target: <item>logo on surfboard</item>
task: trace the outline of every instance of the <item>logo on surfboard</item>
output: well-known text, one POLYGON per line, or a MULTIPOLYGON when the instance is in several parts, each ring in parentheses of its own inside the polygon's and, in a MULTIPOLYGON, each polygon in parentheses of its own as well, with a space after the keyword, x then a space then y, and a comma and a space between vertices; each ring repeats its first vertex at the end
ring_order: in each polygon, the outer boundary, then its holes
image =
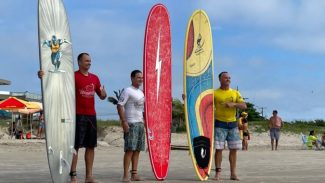
POLYGON ((198 55, 199 55, 204 52, 203 48, 204 44, 204 40, 202 40, 202 37, 200 33, 199 33, 198 37, 196 41, 197 45, 197 47, 195 51, 195 54, 198 55))
POLYGON ((42 43, 42 47, 46 45, 46 46, 50 48, 51 52, 51 62, 54 67, 54 70, 51 70, 51 72, 65 72, 59 69, 61 62, 61 58, 63 54, 61 49, 61 45, 62 45, 65 43, 71 44, 71 42, 65 39, 58 39, 56 35, 52 35, 52 38, 49 40, 44 40, 42 43))
POLYGON ((159 91, 160 85, 160 81, 161 71, 162 61, 159 56, 160 54, 160 33, 159 31, 158 40, 157 46, 156 59, 156 67, 155 67, 157 74, 157 79, 156 83, 157 83, 156 94, 157 100, 155 101, 158 101, 159 91))

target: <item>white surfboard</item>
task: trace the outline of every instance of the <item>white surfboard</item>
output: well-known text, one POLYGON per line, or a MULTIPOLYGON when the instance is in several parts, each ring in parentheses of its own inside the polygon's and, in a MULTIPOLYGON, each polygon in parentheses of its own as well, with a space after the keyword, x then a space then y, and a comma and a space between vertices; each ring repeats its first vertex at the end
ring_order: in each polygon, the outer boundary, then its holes
POLYGON ((72 160, 73 153, 75 153, 74 147, 75 131, 75 83, 73 61, 72 46, 68 21, 62 0, 39 0, 38 5, 39 52, 40 56, 40 64, 41 70, 45 73, 42 79, 42 91, 44 111, 47 153, 49 166, 53 182, 63 183, 68 182, 69 178, 70 167, 72 160))

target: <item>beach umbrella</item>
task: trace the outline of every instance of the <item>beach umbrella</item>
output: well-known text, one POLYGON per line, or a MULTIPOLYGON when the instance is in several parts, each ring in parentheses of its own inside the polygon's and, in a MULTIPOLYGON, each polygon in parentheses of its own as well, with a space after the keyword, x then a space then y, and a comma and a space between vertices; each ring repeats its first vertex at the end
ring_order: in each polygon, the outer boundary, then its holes
MULTIPOLYGON (((0 109, 4 110, 8 110, 13 113, 14 113, 14 110, 23 109, 26 107, 26 102, 28 101, 25 101, 18 99, 15 97, 10 97, 4 100, 0 103, 0 109)), ((14 115, 12 115, 11 128, 11 138, 13 135, 13 127, 14 115)))
POLYGON ((29 120, 30 127, 30 131, 32 134, 32 114, 39 112, 43 109, 42 104, 43 103, 37 102, 26 102, 25 100, 26 107, 23 109, 18 109, 13 111, 18 112, 19 112, 19 113, 28 115, 27 121, 29 120))
POLYGON ((0 103, 0 109, 5 110, 9 110, 22 109, 26 107, 26 101, 21 100, 16 98, 17 97, 10 97, 4 100, 0 103))

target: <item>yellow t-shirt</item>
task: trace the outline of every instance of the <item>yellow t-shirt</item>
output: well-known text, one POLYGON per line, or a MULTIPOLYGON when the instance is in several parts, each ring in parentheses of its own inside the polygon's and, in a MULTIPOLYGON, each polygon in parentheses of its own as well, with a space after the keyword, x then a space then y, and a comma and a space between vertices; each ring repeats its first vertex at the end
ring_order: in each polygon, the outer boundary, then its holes
POLYGON ((239 103, 244 102, 244 100, 241 96, 239 92, 236 90, 231 89, 227 90, 223 90, 219 88, 214 91, 214 95, 215 113, 215 119, 220 121, 227 122, 235 122, 236 120, 236 108, 227 108, 225 105, 226 102, 232 102, 239 103))

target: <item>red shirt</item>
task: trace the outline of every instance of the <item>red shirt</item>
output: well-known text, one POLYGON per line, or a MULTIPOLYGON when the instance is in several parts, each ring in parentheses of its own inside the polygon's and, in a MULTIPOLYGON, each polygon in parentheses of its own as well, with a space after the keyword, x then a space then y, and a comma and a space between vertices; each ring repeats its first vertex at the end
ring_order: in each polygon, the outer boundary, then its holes
POLYGON ((99 79, 96 75, 89 73, 88 72, 88 76, 83 75, 79 70, 75 72, 75 80, 76 100, 76 114, 85 115, 96 115, 95 106, 95 91, 99 97, 100 95, 100 87, 101 85, 99 79))

